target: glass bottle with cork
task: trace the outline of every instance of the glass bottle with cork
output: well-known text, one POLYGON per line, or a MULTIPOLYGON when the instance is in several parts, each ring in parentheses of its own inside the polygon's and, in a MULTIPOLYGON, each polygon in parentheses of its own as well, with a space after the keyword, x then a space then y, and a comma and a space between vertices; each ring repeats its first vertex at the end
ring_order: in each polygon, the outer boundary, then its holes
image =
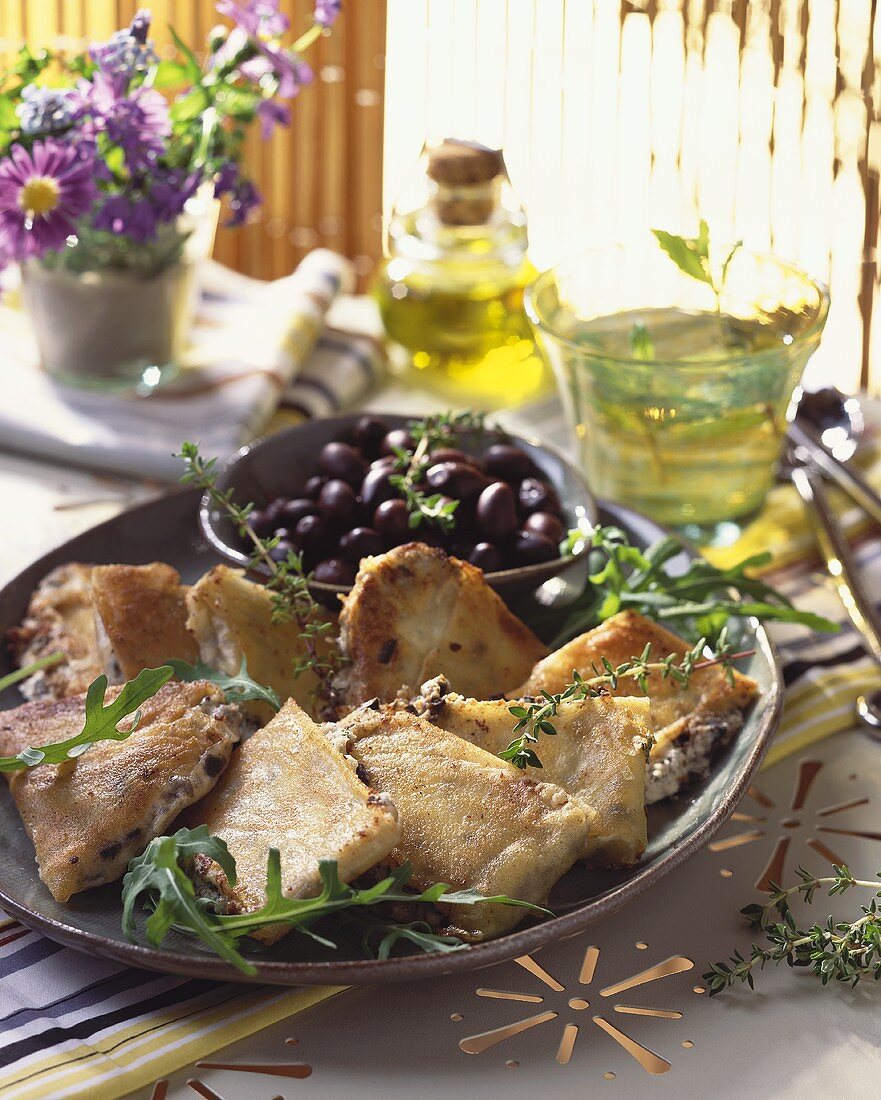
POLYGON ((392 211, 386 241, 387 259, 380 272, 375 290, 387 334, 396 347, 396 358, 410 366, 417 382, 455 403, 495 407, 514 406, 537 397, 547 390, 551 382, 523 311, 523 289, 536 273, 527 258, 526 215, 506 173, 502 152, 471 142, 448 139, 424 149, 416 192, 400 198, 392 211))

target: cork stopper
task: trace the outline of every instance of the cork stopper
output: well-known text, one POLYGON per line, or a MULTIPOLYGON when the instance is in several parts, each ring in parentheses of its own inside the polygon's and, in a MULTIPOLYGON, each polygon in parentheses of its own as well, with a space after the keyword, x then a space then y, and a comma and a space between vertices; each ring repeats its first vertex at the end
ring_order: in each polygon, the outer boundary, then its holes
POLYGON ((435 182, 449 186, 464 186, 487 183, 505 170, 501 150, 494 150, 479 144, 448 138, 439 144, 428 149, 428 164, 427 173, 435 182))
POLYGON ((446 139, 439 144, 428 148, 427 175, 438 185, 437 193, 432 200, 432 205, 440 221, 449 226, 470 226, 484 224, 493 213, 496 203, 492 182, 505 172, 502 150, 494 150, 479 144, 455 139, 446 139))

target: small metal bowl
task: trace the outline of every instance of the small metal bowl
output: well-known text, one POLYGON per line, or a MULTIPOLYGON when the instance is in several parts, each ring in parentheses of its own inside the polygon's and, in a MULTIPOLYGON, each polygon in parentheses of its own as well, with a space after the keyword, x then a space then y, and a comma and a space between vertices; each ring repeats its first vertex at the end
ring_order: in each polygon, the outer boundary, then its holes
MULTIPOLYGON (((294 498, 309 477, 315 473, 319 453, 324 445, 343 436, 357 422, 358 414, 312 421, 282 431, 239 450, 220 471, 216 486, 222 491, 233 490, 233 499, 241 505, 251 502, 261 505, 279 497, 294 498)), ((527 453, 558 493, 568 529, 595 524, 597 516, 596 504, 582 476, 569 461, 554 449, 533 440, 511 435, 510 440, 527 453)), ((215 507, 207 492, 200 501, 199 520, 204 536, 218 554, 237 567, 250 568, 250 558, 242 548, 234 525, 226 514, 215 507)), ((488 573, 486 578, 491 587, 506 595, 520 595, 534 590, 572 563, 573 557, 561 557, 548 562, 488 573)), ((316 597, 331 605, 351 587, 314 581, 311 586, 316 597)), ((377 413, 392 429, 406 427, 413 418, 396 414, 377 413)), ((482 448, 462 445, 466 452, 479 453, 482 448)), ((413 541, 419 541, 418 528, 413 535, 413 541)))

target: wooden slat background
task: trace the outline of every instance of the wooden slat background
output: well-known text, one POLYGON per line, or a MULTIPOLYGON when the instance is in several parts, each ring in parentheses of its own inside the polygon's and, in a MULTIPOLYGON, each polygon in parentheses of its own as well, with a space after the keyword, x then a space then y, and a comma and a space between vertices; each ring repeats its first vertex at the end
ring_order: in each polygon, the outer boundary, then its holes
MULTIPOLYGON (((303 90, 293 104, 293 125, 289 131, 278 130, 270 143, 264 143, 257 132, 249 139, 248 166, 266 200, 256 221, 241 230, 219 230, 215 258, 257 277, 272 278, 287 274, 306 252, 322 244, 352 257, 363 280, 369 275, 381 251, 381 185, 385 32, 385 0, 349 0, 333 34, 313 46, 305 57, 316 72, 316 84, 303 90)), ((187 43, 203 50, 208 30, 220 21, 210 0, 37 0, 0 0, 0 51, 5 55, 25 39, 34 45, 54 45, 80 49, 85 43, 108 37, 115 29, 128 24, 136 8, 147 5, 153 11, 153 34, 160 54, 170 41, 167 28, 170 23, 187 43)), ((283 0, 281 7, 291 18, 291 41, 308 25, 312 0, 283 0)))
POLYGON ((881 300, 877 271, 881 90, 878 65, 881 30, 874 0, 545 0, 389 0, 384 192, 386 208, 426 134, 471 137, 504 147, 511 176, 529 211, 533 259, 541 268, 589 247, 643 233, 651 225, 692 233, 700 210, 718 240, 743 238, 753 248, 775 250, 831 284, 833 304, 822 348, 809 367, 811 379, 881 390, 881 300))

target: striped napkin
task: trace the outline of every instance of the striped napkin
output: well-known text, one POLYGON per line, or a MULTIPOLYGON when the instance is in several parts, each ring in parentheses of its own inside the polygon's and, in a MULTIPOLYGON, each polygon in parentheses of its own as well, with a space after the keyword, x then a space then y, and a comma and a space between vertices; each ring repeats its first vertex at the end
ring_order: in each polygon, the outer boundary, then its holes
POLYGON ((3 349, 0 371, 4 399, 0 404, 0 443, 6 448, 106 471, 177 482, 180 462, 173 457, 184 439, 197 439, 206 454, 226 458, 262 431, 280 404, 307 416, 327 416, 362 399, 385 375, 385 355, 380 341, 365 331, 351 332, 326 326, 327 315, 340 293, 351 290, 354 278, 350 261, 326 249, 310 253, 290 276, 268 284, 241 276, 215 263, 207 265, 199 311, 184 369, 175 381, 144 398, 99 394, 58 386, 40 368, 27 317, 17 308, 14 288, 0 306, 0 339, 3 349))
MULTIPOLYGON (((6 1100, 38 1100, 88 1096, 90 1100, 111 1100, 156 1080, 341 991, 337 987, 289 991, 184 979, 135 970, 66 949, 8 920, 0 925, 0 1095, 6 1100)), ((787 690, 782 726, 766 759, 765 767, 853 724, 853 709, 857 694, 879 684, 879 673, 868 658, 819 568, 803 561, 775 573, 772 580, 796 603, 844 624, 836 635, 809 635, 800 629, 778 624, 772 631, 779 648, 787 690)), ((857 559, 870 584, 881 590, 881 538, 876 534, 858 540, 857 559)), ((788 489, 765 519, 776 524, 781 505, 787 509, 796 543, 810 548, 808 528, 788 489)), ((869 474, 881 486, 881 470, 869 474)), ((531 426, 544 435, 545 421, 531 426)), ((558 413, 549 408, 547 424, 558 413)), ((749 536, 760 543, 760 531, 749 536)))

